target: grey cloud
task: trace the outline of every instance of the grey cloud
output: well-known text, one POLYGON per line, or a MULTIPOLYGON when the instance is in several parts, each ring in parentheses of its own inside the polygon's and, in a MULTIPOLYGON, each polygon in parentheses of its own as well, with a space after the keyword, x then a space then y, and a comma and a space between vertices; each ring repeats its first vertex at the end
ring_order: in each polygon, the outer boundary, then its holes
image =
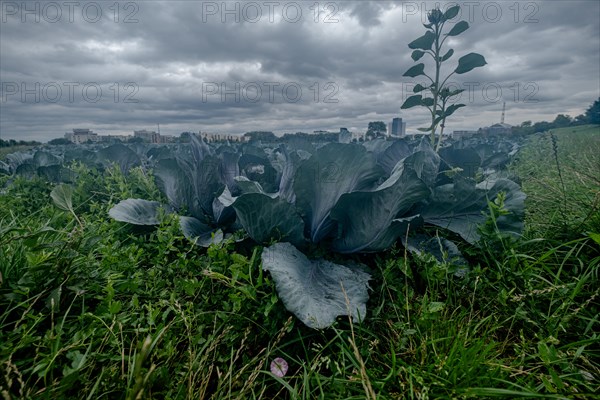
MULTIPOLYGON (((48 85, 76 82, 79 88, 91 83, 102 86, 103 96, 96 104, 79 98, 69 102, 65 95, 57 102, 32 102, 31 95, 22 103, 20 93, 10 96, 0 92, 0 136, 49 140, 74 127, 89 127, 101 133, 128 132, 141 127, 152 128, 159 122, 164 133, 177 134, 184 130, 208 130, 238 133, 258 128, 280 132, 346 127, 364 130, 370 120, 389 120, 400 113, 408 122, 410 131, 427 124, 427 112, 420 110, 399 111, 412 80, 401 75, 413 64, 407 44, 425 32, 420 22, 436 2, 375 2, 349 1, 335 2, 337 23, 325 24, 323 19, 331 10, 321 10, 316 22, 312 2, 302 3, 302 18, 294 23, 282 19, 281 5, 272 24, 263 6, 263 16, 256 24, 242 19, 237 24, 229 14, 224 24, 220 15, 202 15, 208 2, 193 1, 137 2, 136 23, 123 23, 127 10, 121 9, 117 24, 105 2, 103 20, 92 24, 76 16, 74 23, 22 23, 13 15, 0 24, 0 81, 4 84, 48 85), (219 93, 203 100, 203 84, 245 85, 264 82, 299 83, 304 93, 297 103, 287 101, 279 90, 271 102, 266 93, 256 103, 243 96, 238 101, 230 95, 222 102, 219 93), (136 86, 138 103, 124 103, 124 85, 132 81, 136 86), (334 103, 324 103, 324 97, 333 92, 323 89, 329 81, 338 85, 334 103), (115 102, 110 86, 118 84, 121 97, 115 102), (309 88, 317 83, 319 95, 309 88)), ((498 121, 503 100, 507 102, 507 121, 516 124, 524 120, 550 119, 562 112, 580 113, 600 95, 600 27, 597 19, 600 9, 598 1, 520 2, 518 17, 514 13, 514 2, 475 2, 470 29, 454 41, 454 64, 462 54, 474 51, 485 55, 489 65, 452 79, 458 85, 477 85, 466 105, 447 125, 449 129, 471 129, 498 121), (497 85, 502 89, 502 98, 492 99, 481 90, 486 84, 491 94, 497 85), (493 7, 501 8, 501 18, 493 23, 493 7), (533 102, 525 98, 536 90, 533 102)))

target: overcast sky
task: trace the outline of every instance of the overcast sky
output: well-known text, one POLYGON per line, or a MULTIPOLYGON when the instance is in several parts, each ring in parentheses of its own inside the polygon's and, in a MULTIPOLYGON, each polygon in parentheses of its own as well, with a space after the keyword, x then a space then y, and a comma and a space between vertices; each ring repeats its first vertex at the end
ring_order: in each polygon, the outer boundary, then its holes
MULTIPOLYGON (((75 128, 90 128, 100 134, 131 134, 134 129, 156 129, 158 122, 162 134, 178 135, 181 131, 239 133, 255 130, 269 130, 279 134, 287 132, 348 129, 365 132, 368 122, 403 117, 409 133, 427 124, 427 113, 419 109, 399 110, 417 80, 401 76, 413 64, 407 44, 424 33, 426 14, 437 2, 408 1, 385 2, 379 1, 259 1, 255 2, 165 1, 28 2, 0 0, 0 138, 47 141, 75 128)), ((469 106, 458 111, 447 123, 447 130, 477 129, 500 121, 502 103, 506 101, 506 122, 514 125, 526 120, 552 120, 559 113, 578 116, 600 95, 600 1, 470 1, 449 3, 462 5, 462 13, 452 21, 467 20, 471 28, 449 42, 456 54, 448 61, 447 72, 455 68, 459 56, 476 51, 484 56, 489 64, 449 81, 466 90, 459 101, 469 106)), ((449 2, 438 2, 444 10, 449 2)))

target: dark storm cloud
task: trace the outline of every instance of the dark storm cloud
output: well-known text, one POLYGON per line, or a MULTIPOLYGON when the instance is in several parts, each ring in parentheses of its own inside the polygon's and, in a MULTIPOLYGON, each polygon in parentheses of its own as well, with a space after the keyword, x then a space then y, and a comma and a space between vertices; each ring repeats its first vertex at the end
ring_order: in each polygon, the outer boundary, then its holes
MULTIPOLYGON (((48 140, 76 127, 89 127, 100 133, 129 133, 134 129, 152 129, 160 122, 162 132, 177 134, 185 130, 241 133, 255 129, 281 132, 347 128, 364 131, 369 121, 388 121, 399 114, 407 120, 409 132, 427 124, 427 113, 421 110, 400 111, 400 106, 416 81, 401 74, 413 64, 407 44, 424 33, 422 25, 435 2, 374 2, 357 1, 321 2, 316 10, 313 2, 220 2, 201 1, 79 2, 71 14, 66 2, 55 2, 63 13, 59 21, 48 2, 0 2, 0 137, 48 140)), ((600 29, 597 18, 600 8, 598 1, 525 1, 519 2, 479 1, 462 3, 461 17, 472 25, 468 31, 449 42, 455 50, 454 62, 469 51, 484 54, 489 65, 462 76, 451 77, 452 84, 467 90, 459 101, 468 104, 447 124, 449 129, 471 129, 498 122, 504 100, 507 104, 507 122, 517 124, 525 120, 553 119, 556 114, 566 112, 574 116, 582 112, 600 94, 600 29)), ((448 2, 439 2, 443 9, 448 2)))

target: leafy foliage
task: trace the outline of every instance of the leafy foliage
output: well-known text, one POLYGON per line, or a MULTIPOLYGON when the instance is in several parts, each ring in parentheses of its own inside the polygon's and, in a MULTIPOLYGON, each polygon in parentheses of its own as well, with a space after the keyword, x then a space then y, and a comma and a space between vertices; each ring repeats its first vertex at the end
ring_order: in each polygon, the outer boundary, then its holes
MULTIPOLYGON (((440 228, 424 226, 407 238, 420 254, 398 247, 377 254, 327 257, 326 261, 343 266, 351 260, 369 265, 369 300, 360 327, 350 318, 338 318, 329 330, 313 330, 291 317, 278 297, 273 273, 261 269, 261 248, 227 239, 200 251, 182 237, 179 217, 166 213, 157 229, 140 234, 107 217, 108 210, 124 198, 139 198, 166 203, 150 172, 141 166, 123 174, 118 167, 100 168, 82 164, 68 165, 79 177, 72 185, 72 208, 85 227, 81 230, 73 214, 55 207, 50 194, 55 185, 40 176, 13 176, 0 194, 0 391, 8 398, 303 398, 473 398, 477 397, 546 398, 593 398, 598 391, 598 280, 600 268, 597 226, 590 218, 578 231, 576 227, 592 209, 596 186, 591 185, 595 173, 592 141, 598 130, 585 131, 557 131, 559 157, 567 191, 567 215, 579 215, 562 237, 541 237, 538 232, 551 233, 543 222, 562 227, 556 197, 550 139, 542 134, 522 146, 510 169, 519 171, 535 215, 527 211, 526 241, 514 241, 499 231, 493 221, 506 212, 500 200, 488 207, 478 246, 473 246, 440 228), (283 357, 290 368, 282 379, 269 373, 269 363, 283 357), (466 269, 449 241, 454 243, 470 267, 466 269)), ((440 165, 435 186, 451 183, 460 174, 452 157, 440 151, 440 165)), ((376 159, 391 147, 377 143, 366 152, 376 159)), ((325 239, 308 259, 318 261, 329 248, 325 239)), ((478 182, 489 178, 481 164, 468 177, 478 182)), ((505 150, 503 141, 493 144, 505 150)))
POLYGON ((403 109, 408 109, 418 106, 426 107, 431 115, 431 126, 419 130, 430 133, 430 140, 436 151, 440 149, 446 119, 465 104, 452 104, 452 98, 461 93, 463 89, 453 90, 444 85, 453 74, 460 75, 487 64, 485 58, 477 53, 469 53, 459 58, 457 67, 446 78, 441 77, 442 64, 450 59, 454 54, 454 49, 449 49, 444 53, 442 49, 445 42, 449 37, 458 36, 469 28, 468 22, 463 20, 456 23, 447 33, 443 34, 445 25, 460 12, 460 6, 456 5, 443 12, 436 8, 428 13, 429 24, 424 25, 427 30, 423 36, 409 43, 408 47, 413 50, 411 57, 414 61, 419 61, 425 54, 432 58, 435 66, 433 75, 428 75, 425 71, 425 63, 421 62, 409 68, 402 76, 415 78, 423 75, 430 82, 425 86, 419 84, 413 89, 414 93, 429 91, 433 97, 426 97, 422 94, 416 94, 407 98, 401 107, 403 109), (436 145, 436 133, 439 125, 441 129, 436 145))
MULTIPOLYGON (((319 147, 297 142, 275 146, 250 144, 217 146, 209 145, 192 134, 189 145, 166 147, 161 150, 141 144, 115 145, 98 149, 99 156, 89 149, 76 155, 71 148, 64 153, 23 155, 22 160, 37 160, 35 165, 52 163, 65 158, 76 158, 104 171, 120 193, 108 215, 115 220, 149 228, 131 231, 146 235, 154 229, 159 229, 163 220, 176 220, 174 226, 192 243, 205 248, 235 235, 239 242, 246 236, 261 245, 287 241, 316 260, 325 252, 348 255, 335 260, 335 264, 355 265, 349 255, 384 251, 394 246, 399 238, 425 233, 426 240, 430 227, 443 228, 439 235, 449 249, 454 233, 475 246, 479 239, 478 226, 484 222, 488 203, 503 195, 506 213, 497 220, 497 229, 518 235, 522 226, 524 196, 516 183, 495 175, 495 169, 510 159, 511 145, 461 143, 441 149, 438 155, 427 141, 420 142, 375 140, 360 144, 331 143, 319 147), (123 180, 128 173, 145 185, 154 179, 156 187, 134 193, 126 189, 123 180), (143 167, 123 171, 133 160, 143 167)), ((339 315, 339 307, 328 310, 325 302, 323 312, 339 315)), ((348 292, 350 302, 358 301, 350 297, 358 292, 348 292)), ((326 276, 329 269, 323 269, 319 276, 326 276)), ((408 248, 416 253, 417 245, 408 248)), ((78 220, 75 210, 69 211, 78 220)))
POLYGON ((276 284, 278 293, 287 309, 294 314, 305 324, 311 328, 326 328, 333 324, 337 316, 349 314, 357 321, 363 319, 366 314, 366 303, 368 299, 367 286, 370 275, 357 265, 342 266, 323 259, 311 261, 302 253, 289 243, 277 243, 263 250, 262 258, 263 264, 263 269, 270 272, 276 284))
POLYGON ((109 216, 115 220, 135 225, 159 225, 159 213, 160 203, 153 201, 149 201, 141 199, 128 199, 120 202, 109 211, 109 216))

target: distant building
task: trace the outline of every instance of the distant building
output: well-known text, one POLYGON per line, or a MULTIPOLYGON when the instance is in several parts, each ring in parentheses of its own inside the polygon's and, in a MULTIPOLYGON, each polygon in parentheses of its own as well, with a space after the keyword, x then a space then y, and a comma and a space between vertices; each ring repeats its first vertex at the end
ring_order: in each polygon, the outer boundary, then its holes
POLYGON ((504 123, 497 123, 483 129, 486 130, 486 135, 504 135, 511 134, 512 132, 512 126, 508 124, 504 123))
POLYGON ((402 118, 394 118, 392 121, 391 126, 391 130, 389 133, 390 136, 395 137, 405 137, 406 135, 406 122, 403 122, 402 118))
POLYGON ((134 131, 134 137, 136 138, 140 138, 146 142, 153 143, 161 143, 160 134, 154 131, 148 131, 144 129, 145 130, 140 130, 134 131))
POLYGON ((479 128, 478 133, 481 137, 482 136, 507 135, 512 134, 512 126, 508 124, 504 123, 497 123, 487 127, 479 128))
POLYGON ((132 137, 129 135, 101 135, 103 136, 99 136, 100 140, 103 142, 126 142, 132 137))
POLYGON ((160 135, 160 143, 172 143, 176 142, 177 137, 170 135, 160 135))
POLYGON ((92 132, 90 129, 73 129, 73 132, 69 132, 65 133, 65 139, 69 140, 76 144, 81 144, 89 142, 97 143, 100 139, 97 133, 92 132))
POLYGON ((455 139, 460 139, 475 136, 478 134, 478 131, 472 130, 455 130, 457 131, 453 131, 452 136, 455 139))

